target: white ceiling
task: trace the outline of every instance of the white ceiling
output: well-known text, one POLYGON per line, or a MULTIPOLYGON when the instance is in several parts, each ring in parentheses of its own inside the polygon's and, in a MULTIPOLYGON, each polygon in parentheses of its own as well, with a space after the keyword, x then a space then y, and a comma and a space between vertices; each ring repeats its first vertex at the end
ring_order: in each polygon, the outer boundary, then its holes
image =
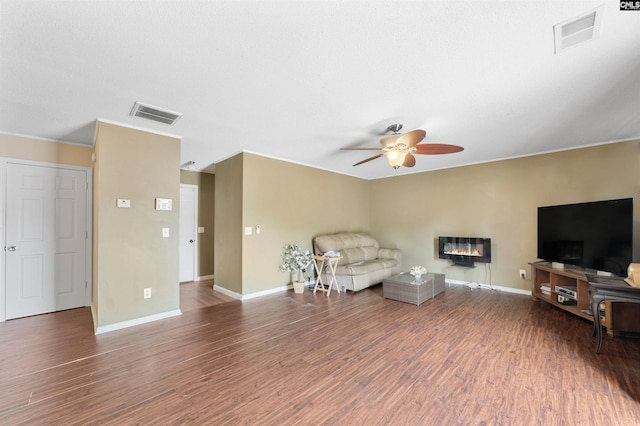
POLYGON ((0 132, 92 145, 96 118, 182 137, 181 161, 195 160, 198 170, 214 171, 214 164, 241 151, 250 152, 368 179, 457 166, 590 145, 640 138, 640 12, 619 11, 619 1, 278 1, 104 1, 0 0, 0 132), (423 143, 444 143, 464 146, 464 152, 439 156, 417 156, 417 166, 393 171, 384 157, 353 168, 352 164, 376 153, 338 150, 342 147, 379 146, 379 133, 392 123, 403 123, 405 132, 420 127, 428 133, 423 143), (605 4, 600 38, 554 55, 553 26, 605 4), (184 113, 174 127, 128 116, 135 101, 184 113))

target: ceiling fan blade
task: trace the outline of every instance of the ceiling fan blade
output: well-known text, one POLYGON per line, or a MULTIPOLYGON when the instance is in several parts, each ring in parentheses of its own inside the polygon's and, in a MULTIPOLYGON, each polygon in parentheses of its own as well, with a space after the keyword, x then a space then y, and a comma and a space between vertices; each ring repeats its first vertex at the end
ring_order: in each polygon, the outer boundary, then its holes
POLYGON ((454 145, 442 144, 420 144, 415 146, 416 150, 413 154, 424 154, 429 155, 448 154, 463 151, 465 148, 458 146, 454 145))
POLYGON ((353 165, 354 167, 370 161, 371 161, 380 157, 384 154, 382 153, 381 153, 377 155, 366 159, 359 162, 353 165))
POLYGON ((381 149, 382 148, 377 148, 369 147, 371 148, 365 147, 359 148, 355 147, 353 148, 339 148, 342 150, 373 150, 380 151, 381 149))
POLYGON ((397 134, 393 134, 393 135, 386 136, 380 139, 380 141, 381 145, 385 148, 389 148, 395 145, 397 141, 402 135, 397 134))
POLYGON ((425 138, 426 134, 425 130, 417 129, 400 136, 397 141, 397 144, 404 144, 408 148, 414 147, 421 141, 425 138))
POLYGON ((416 164, 416 160, 414 156, 410 153, 408 152, 405 157, 403 164, 404 167, 412 167, 416 164))

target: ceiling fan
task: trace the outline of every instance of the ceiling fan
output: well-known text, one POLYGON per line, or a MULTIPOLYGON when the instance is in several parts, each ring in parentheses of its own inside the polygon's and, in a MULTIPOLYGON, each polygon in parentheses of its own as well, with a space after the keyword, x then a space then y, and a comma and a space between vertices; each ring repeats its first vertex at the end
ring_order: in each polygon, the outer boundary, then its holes
POLYGON ((414 154, 436 155, 453 153, 462 151, 464 148, 456 145, 440 144, 419 144, 425 138, 426 134, 425 130, 418 129, 402 134, 398 132, 403 128, 402 124, 393 124, 387 127, 387 132, 393 132, 393 134, 388 136, 383 137, 380 141, 382 148, 340 148, 343 150, 376 150, 381 152, 374 156, 363 160, 353 165, 356 166, 376 159, 384 155, 392 167, 397 170, 400 166, 413 167, 416 162, 414 154))

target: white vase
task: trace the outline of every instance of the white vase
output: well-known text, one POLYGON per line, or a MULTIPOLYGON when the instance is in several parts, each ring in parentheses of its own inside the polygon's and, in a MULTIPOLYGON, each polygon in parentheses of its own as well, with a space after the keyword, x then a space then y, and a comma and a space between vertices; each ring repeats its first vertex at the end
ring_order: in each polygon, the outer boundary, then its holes
POLYGON ((294 293, 299 294, 303 293, 304 292, 305 284, 306 283, 302 282, 294 281, 293 283, 294 293))

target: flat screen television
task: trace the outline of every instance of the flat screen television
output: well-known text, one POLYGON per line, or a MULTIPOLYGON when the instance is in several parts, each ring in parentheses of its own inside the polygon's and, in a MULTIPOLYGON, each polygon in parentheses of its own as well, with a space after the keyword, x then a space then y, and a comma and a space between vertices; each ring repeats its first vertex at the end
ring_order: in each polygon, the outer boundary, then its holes
POLYGON ((538 208, 538 259, 609 272, 621 276, 626 276, 627 269, 632 260, 633 220, 633 198, 541 207, 538 208))

